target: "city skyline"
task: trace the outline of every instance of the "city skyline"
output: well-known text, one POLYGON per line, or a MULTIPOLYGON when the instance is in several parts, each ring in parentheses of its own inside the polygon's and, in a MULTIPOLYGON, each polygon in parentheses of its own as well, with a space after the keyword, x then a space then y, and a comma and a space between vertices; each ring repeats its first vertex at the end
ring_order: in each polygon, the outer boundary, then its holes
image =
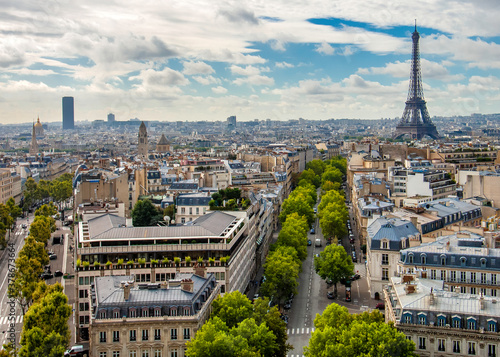
POLYGON ((410 72, 411 40, 415 17, 418 23, 424 92, 431 116, 450 116, 500 112, 500 26, 496 20, 500 12, 494 1, 428 2, 423 6, 387 1, 354 4, 347 1, 332 3, 320 0, 306 5, 275 1, 268 3, 252 1, 246 3, 193 1, 162 4, 151 2, 104 3, 87 1, 83 4, 53 2, 34 5, 23 1, 7 1, 0 30, 2 34, 0 62, 0 124, 31 122, 39 116, 42 122, 61 122, 61 97, 75 97, 75 121, 105 119, 108 113, 113 112, 118 120, 139 119, 168 121, 189 120, 223 121, 233 114, 241 121, 257 119, 287 120, 301 117, 307 119, 354 118, 371 119, 400 117, 404 109, 410 72))

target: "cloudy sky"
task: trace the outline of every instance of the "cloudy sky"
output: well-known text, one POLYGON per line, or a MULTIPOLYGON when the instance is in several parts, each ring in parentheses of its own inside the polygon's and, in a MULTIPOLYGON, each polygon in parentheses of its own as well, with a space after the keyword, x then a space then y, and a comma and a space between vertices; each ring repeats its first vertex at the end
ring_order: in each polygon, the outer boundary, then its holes
POLYGON ((300 117, 308 119, 397 117, 402 114, 407 94, 411 51, 411 34, 416 18, 421 36, 420 45, 425 96, 431 116, 468 115, 472 113, 500 113, 500 2, 496 0, 423 0, 419 1, 383 0, 248 0, 244 1, 192 0, 81 0, 0 0, 0 124, 31 122, 39 115, 42 122, 61 121, 61 96, 75 96, 75 121, 105 119, 108 112, 114 112, 118 121, 133 118, 165 121, 224 120, 232 114, 242 121, 261 119, 285 120, 300 117))

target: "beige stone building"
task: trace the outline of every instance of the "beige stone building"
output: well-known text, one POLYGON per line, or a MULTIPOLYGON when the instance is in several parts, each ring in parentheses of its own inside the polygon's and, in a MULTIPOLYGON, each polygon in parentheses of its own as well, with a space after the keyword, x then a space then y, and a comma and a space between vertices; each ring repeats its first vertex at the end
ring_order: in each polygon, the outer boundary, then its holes
POLYGON ((186 342, 191 340, 196 332, 209 317, 213 300, 219 295, 219 287, 212 273, 205 276, 204 268, 200 268, 196 273, 178 273, 173 280, 154 283, 137 283, 134 276, 118 276, 98 277, 90 290, 88 302, 83 303, 92 307, 90 326, 90 348, 91 356, 106 357, 184 357, 186 342))

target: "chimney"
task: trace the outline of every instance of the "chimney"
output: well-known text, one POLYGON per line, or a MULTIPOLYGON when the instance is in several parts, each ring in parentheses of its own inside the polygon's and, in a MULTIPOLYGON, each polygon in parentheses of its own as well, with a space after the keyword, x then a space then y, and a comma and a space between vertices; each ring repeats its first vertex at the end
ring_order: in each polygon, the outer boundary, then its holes
POLYGON ((429 297, 429 301, 430 305, 434 305, 435 301, 435 297, 433 293, 433 289, 431 288, 430 294, 429 297))
POLYGON ((206 276, 206 267, 200 266, 202 265, 197 264, 195 268, 195 275, 205 278, 206 276))
POLYGON ((169 284, 168 281, 164 281, 160 283, 160 289, 165 290, 169 288, 169 284))
POLYGON ((485 302, 483 294, 481 293, 479 300, 480 304, 480 309, 483 310, 485 309, 485 302))
POLYGON ((127 283, 125 283, 123 288, 124 294, 124 300, 127 301, 129 300, 130 294, 130 285, 127 283))
POLYGON ((411 219, 411 223, 416 227, 418 227, 418 218, 414 216, 413 216, 409 219, 411 219))
POLYGON ((181 282, 181 290, 192 293, 194 289, 194 283, 192 279, 183 279, 181 282))
POLYGON ((133 227, 132 220, 132 218, 126 218, 126 226, 129 227, 133 227))

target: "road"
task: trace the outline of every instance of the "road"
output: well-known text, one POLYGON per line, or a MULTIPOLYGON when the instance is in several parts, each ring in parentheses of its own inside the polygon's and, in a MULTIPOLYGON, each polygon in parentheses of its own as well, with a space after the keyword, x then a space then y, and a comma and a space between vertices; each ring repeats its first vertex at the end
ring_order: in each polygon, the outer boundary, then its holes
MULTIPOLYGON (((316 234, 308 234, 308 237, 313 243, 308 249, 308 255, 302 266, 302 270, 299 276, 298 294, 293 300, 291 309, 287 312, 289 319, 287 328, 288 338, 288 342, 295 347, 287 353, 287 357, 304 356, 303 348, 308 345, 312 332, 314 332, 314 319, 317 314, 321 314, 328 305, 333 302, 343 306, 347 307, 350 313, 359 313, 369 308, 374 308, 376 302, 372 301, 369 294, 366 279, 366 270, 364 260, 358 255, 358 263, 355 263, 354 271, 361 275, 360 279, 352 282, 351 293, 352 302, 345 302, 345 288, 342 284, 338 284, 338 297, 334 300, 327 299, 327 292, 329 288, 324 280, 317 275, 314 269, 314 256, 325 248, 325 241, 317 220, 316 219, 315 226, 316 234), (315 238, 320 238, 323 243, 321 247, 316 247, 314 244, 315 238)), ((347 236, 342 239, 342 243, 348 253, 352 250, 347 236)), ((359 253, 359 243, 356 239, 355 248, 359 253)))
MULTIPOLYGON (((0 257, 0 317, 1 345, 10 342, 9 337, 9 324, 15 320, 15 331, 16 343, 19 344, 20 337, 24 318, 22 311, 17 305, 11 311, 12 302, 7 295, 7 290, 9 282, 8 272, 13 266, 13 261, 8 259, 16 259, 19 252, 22 248, 29 231, 29 223, 33 222, 33 215, 26 218, 17 220, 15 229, 11 232, 8 249, 4 250, 0 257), (15 253, 15 258, 9 257, 9 253, 15 253), (27 229, 22 228, 23 223, 28 225, 27 229)), ((71 261, 71 254, 68 258, 70 229, 67 227, 60 227, 60 221, 56 221, 57 230, 52 235, 51 239, 47 245, 47 251, 52 251, 57 255, 57 259, 49 261, 51 273, 58 271, 65 272, 72 272, 71 261), (65 235, 65 238, 61 244, 52 245, 52 237, 65 235)), ((45 281, 48 285, 60 282, 65 288, 65 292, 70 299, 72 305, 71 296, 74 303, 74 284, 73 279, 63 279, 63 277, 54 277, 45 281)), ((72 329, 72 318, 70 318, 70 332, 74 333, 74 326, 72 329)))

